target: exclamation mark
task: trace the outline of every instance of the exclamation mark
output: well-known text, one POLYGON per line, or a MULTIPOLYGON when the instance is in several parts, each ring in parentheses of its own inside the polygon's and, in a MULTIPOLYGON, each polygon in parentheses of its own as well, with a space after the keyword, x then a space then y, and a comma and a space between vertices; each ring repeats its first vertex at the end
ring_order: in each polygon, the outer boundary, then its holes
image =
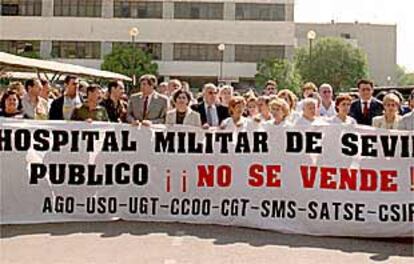
POLYGON ((186 170, 183 170, 182 179, 182 192, 186 192, 187 190, 187 179, 186 170))
POLYGON ((409 168, 411 169, 411 174, 410 172, 411 178, 410 176, 411 180, 411 191, 414 191, 414 167, 409 168))
POLYGON ((166 192, 170 192, 171 190, 171 172, 172 171, 168 170, 166 172, 166 192))

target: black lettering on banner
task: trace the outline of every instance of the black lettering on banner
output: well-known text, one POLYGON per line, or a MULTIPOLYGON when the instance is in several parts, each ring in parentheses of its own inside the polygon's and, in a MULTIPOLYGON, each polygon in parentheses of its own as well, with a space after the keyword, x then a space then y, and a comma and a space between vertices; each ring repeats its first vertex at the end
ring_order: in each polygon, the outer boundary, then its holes
POLYGON ((63 130, 54 130, 53 133, 53 138, 52 151, 55 152, 60 152, 62 147, 69 143, 69 136, 67 131, 63 130))
POLYGON ((322 133, 320 132, 307 132, 305 133, 306 137, 306 153, 322 154, 322 146, 320 141, 322 138, 322 133))
POLYGON ((45 177, 47 172, 47 168, 44 164, 36 163, 31 163, 30 166, 30 178, 29 183, 32 184, 38 184, 38 180, 45 177))
POLYGON ((200 143, 196 142, 196 133, 192 132, 189 132, 188 135, 188 153, 202 153, 203 149, 202 151, 203 145, 200 143))
POLYGON ((67 197, 60 196, 56 196, 52 198, 50 197, 45 197, 42 208, 42 213, 65 213, 70 214, 74 213, 75 207, 75 201, 74 197, 69 196, 67 197))
POLYGON ((392 135, 390 136, 380 136, 380 138, 383 148, 384 156, 387 157, 394 157, 395 155, 398 138, 398 136, 396 135, 392 135))
POLYGON ((213 153, 213 135, 215 134, 211 133, 205 133, 205 153, 213 153))
POLYGON ((156 153, 163 152, 173 153, 175 152, 174 145, 175 133, 173 132, 165 132, 167 133, 161 132, 155 132, 155 151, 156 153))
POLYGON ((268 153, 268 136, 267 132, 253 132, 254 141, 253 139, 254 144, 253 148, 253 152, 258 153, 268 153))
POLYGON ((287 132, 286 135, 287 139, 286 150, 287 153, 300 153, 303 147, 303 141, 302 134, 299 132, 287 132))
POLYGON ((377 157, 378 155, 377 151, 374 147, 374 144, 372 144, 377 142, 377 137, 374 135, 362 135, 361 137, 361 141, 362 149, 361 154, 362 156, 371 157, 377 157))
POLYGON ((124 131, 121 131, 122 144, 121 151, 125 152, 129 151, 134 152, 137 150, 137 142, 135 141, 129 140, 130 132, 131 131, 126 130, 122 130, 124 131))
POLYGON ((237 143, 235 151, 235 153, 249 153, 251 152, 249 142, 248 136, 247 132, 239 132, 238 135, 237 143))
POLYGON ((133 167, 133 181, 136 185, 140 185, 141 186, 147 184, 149 179, 149 170, 148 165, 144 164, 135 164, 133 167))
POLYGON ((92 152, 96 151, 94 149, 95 145, 95 141, 99 140, 99 131, 87 131, 87 130, 82 132, 82 140, 86 140, 87 146, 86 151, 88 152, 92 152))
POLYGON ((184 132, 177 132, 178 140, 178 148, 177 152, 180 153, 186 153, 186 145, 185 141, 186 137, 186 133, 184 132))
POLYGON ((78 164, 68 164, 69 172, 69 177, 68 184, 71 185, 81 185, 85 183, 85 169, 84 165, 78 164))
POLYGON ((42 129, 38 129, 40 130, 36 130, 33 135, 34 141, 36 142, 33 147, 35 151, 45 151, 49 150, 50 147, 49 142, 50 133, 48 130, 42 129))
POLYGON ((63 184, 65 180, 66 166, 66 164, 50 164, 49 167, 49 178, 51 183, 54 184, 63 184))
POLYGON ((358 137, 356 134, 348 133, 347 133, 342 136, 342 146, 343 144, 342 150, 342 154, 349 156, 354 156, 358 154, 358 137))
POLYGON ((88 166, 88 173, 87 182, 86 184, 90 186, 103 185, 103 175, 97 175, 96 172, 96 166, 91 164, 90 164, 86 166, 88 166))
POLYGON ((72 144, 71 145, 70 152, 79 152, 79 139, 80 131, 71 131, 71 140, 72 144))
POLYGON ((102 151, 105 152, 118 152, 119 150, 118 144, 115 131, 106 131, 102 146, 102 151))
POLYGON ((25 129, 19 129, 14 132, 15 139, 15 147, 17 151, 28 151, 31 145, 31 134, 29 130, 25 129))
POLYGON ((220 152, 221 153, 229 153, 228 147, 228 143, 232 141, 233 139, 233 134, 231 133, 217 133, 216 136, 216 142, 220 142, 221 147, 220 152))
POLYGON ((128 172, 130 169, 130 168, 129 164, 125 163, 120 163, 116 165, 115 166, 115 179, 116 183, 121 184, 129 184, 130 181, 129 176, 123 174, 124 171, 128 172))
POLYGON ((12 137, 11 139, 12 130, 10 129, 0 129, 0 151, 12 151, 12 137))

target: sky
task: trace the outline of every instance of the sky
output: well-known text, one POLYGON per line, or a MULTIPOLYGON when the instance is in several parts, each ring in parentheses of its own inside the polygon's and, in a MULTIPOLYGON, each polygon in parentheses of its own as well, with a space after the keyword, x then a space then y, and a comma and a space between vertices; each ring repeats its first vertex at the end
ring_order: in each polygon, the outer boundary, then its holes
POLYGON ((295 0, 295 22, 329 22, 333 19, 337 22, 353 22, 358 21, 362 23, 392 24, 397 25, 397 63, 406 68, 408 72, 414 72, 414 0, 295 0))

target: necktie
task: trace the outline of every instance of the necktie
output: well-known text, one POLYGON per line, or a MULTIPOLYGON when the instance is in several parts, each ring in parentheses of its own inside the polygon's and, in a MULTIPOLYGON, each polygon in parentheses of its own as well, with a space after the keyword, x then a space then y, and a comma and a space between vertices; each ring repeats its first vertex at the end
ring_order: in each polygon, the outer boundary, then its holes
POLYGON ((363 110, 363 114, 365 118, 367 118, 369 114, 368 103, 369 102, 364 101, 366 102, 363 102, 364 105, 363 110))
POLYGON ((207 108, 206 118, 207 116, 207 123, 211 126, 213 125, 212 114, 211 112, 212 108, 213 107, 209 106, 207 108))
POLYGON ((147 112, 148 102, 148 98, 150 97, 146 96, 144 100, 143 113, 143 120, 147 119, 146 118, 147 112))

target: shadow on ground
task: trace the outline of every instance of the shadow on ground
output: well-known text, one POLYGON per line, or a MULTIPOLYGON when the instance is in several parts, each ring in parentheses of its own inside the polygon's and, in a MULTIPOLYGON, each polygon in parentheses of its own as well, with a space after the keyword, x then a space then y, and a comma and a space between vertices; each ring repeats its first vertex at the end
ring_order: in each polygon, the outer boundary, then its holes
POLYGON ((288 246, 292 248, 319 248, 333 250, 338 250, 349 253, 358 252, 371 254, 370 259, 376 261, 383 261, 392 256, 409 257, 414 257, 414 238, 396 238, 390 239, 368 238, 317 237, 313 236, 286 234, 270 231, 266 231, 248 228, 243 228, 209 225, 200 225, 171 223, 137 222, 118 221, 114 222, 89 222, 67 223, 43 224, 17 225, 4 225, 0 226, 1 232, 0 238, 4 239, 21 236, 40 234, 49 234, 53 236, 62 236, 77 233, 100 233, 102 238, 115 237, 124 234, 130 234, 136 236, 140 236, 149 234, 162 233, 171 236, 194 236, 203 239, 212 239, 215 245, 224 245, 236 243, 245 243, 255 247, 259 247, 275 245, 280 246, 288 246))

